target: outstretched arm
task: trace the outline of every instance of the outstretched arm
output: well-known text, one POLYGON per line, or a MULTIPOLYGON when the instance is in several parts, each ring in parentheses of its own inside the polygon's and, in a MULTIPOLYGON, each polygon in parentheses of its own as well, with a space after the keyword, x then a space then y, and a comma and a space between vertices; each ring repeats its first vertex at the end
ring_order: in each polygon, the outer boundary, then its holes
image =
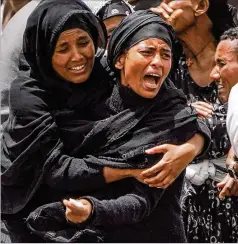
POLYGON ((92 218, 92 224, 98 226, 106 226, 128 224, 136 223, 145 217, 151 214, 151 213, 158 203, 163 194, 165 190, 157 188, 150 188, 146 185, 134 180, 130 183, 134 184, 134 190, 130 193, 120 197, 116 199, 106 200, 98 200, 97 198, 89 196, 76 200, 76 205, 73 201, 64 200, 64 204, 66 207, 66 218, 74 223, 81 223, 87 220, 91 214, 92 218), (82 204, 81 206, 77 204, 77 202, 82 204))

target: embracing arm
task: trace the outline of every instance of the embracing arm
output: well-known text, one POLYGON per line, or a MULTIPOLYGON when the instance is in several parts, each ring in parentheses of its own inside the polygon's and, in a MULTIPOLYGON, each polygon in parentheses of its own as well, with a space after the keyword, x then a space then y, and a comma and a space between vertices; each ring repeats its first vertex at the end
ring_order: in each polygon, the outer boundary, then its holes
MULTIPOLYGON (((90 157, 83 159, 76 158, 68 156, 64 151, 64 145, 60 138, 57 125, 50 111, 52 110, 52 95, 48 93, 45 89, 40 86, 40 82, 33 80, 21 78, 17 80, 13 81, 10 93, 10 112, 9 119, 4 128, 2 140, 3 155, 2 166, 2 184, 6 186, 21 185, 25 184, 28 189, 25 194, 31 194, 29 189, 38 187, 38 184, 45 183, 54 188, 70 190, 79 190, 83 189, 84 191, 98 188, 106 183, 104 177, 103 167, 90 163, 90 157)), ((107 179, 107 174, 105 174, 107 182, 115 180, 118 174, 118 180, 125 176, 121 173, 116 171, 113 179, 107 179)))
POLYGON ((140 175, 138 174, 134 175, 134 177, 139 178, 144 178, 144 182, 152 187, 159 187, 166 188, 173 183, 173 182, 177 177, 186 167, 189 163, 193 161, 196 156, 203 155, 207 150, 209 146, 210 142, 210 132, 208 128, 204 122, 200 118, 197 121, 197 133, 190 139, 186 142, 180 145, 165 144, 163 145, 157 146, 146 151, 147 154, 154 154, 163 153, 164 155, 162 159, 156 164, 152 167, 144 171, 140 175))
POLYGON ((126 169, 120 169, 105 167, 92 163, 94 157, 89 155, 82 159, 76 158, 61 154, 55 161, 50 170, 47 174, 46 179, 46 183, 53 188, 62 189, 73 191, 81 190, 85 192, 99 188, 107 183, 109 183, 123 179, 132 176, 131 171, 126 169))

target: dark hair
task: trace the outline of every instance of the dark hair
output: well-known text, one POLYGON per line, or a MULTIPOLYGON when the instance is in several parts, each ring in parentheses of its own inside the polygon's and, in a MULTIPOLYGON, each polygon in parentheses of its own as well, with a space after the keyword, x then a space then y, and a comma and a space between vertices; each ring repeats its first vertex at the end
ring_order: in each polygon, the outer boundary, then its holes
POLYGON ((220 39, 221 41, 224 40, 238 40, 238 27, 234 27, 236 28, 230 28, 229 30, 225 31, 223 35, 222 35, 220 39))
POLYGON ((213 26, 212 31, 216 39, 219 40, 221 35, 227 30, 231 28, 236 26, 233 18, 231 6, 227 3, 227 0, 209 0, 209 7, 207 12, 208 16, 211 20, 213 24, 213 26))
POLYGON ((236 47, 235 45, 234 49, 238 56, 238 27, 234 27, 236 28, 232 28, 224 32, 225 33, 221 36, 220 41, 227 40, 231 40, 231 41, 235 40, 237 41, 236 43, 236 47))

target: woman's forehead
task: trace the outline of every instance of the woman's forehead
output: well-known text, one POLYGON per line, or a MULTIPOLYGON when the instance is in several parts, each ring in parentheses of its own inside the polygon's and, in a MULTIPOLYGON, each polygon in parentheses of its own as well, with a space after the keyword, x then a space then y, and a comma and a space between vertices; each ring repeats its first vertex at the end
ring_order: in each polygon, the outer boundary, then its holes
POLYGON ((143 47, 142 46, 146 47, 151 46, 156 46, 161 45, 159 46, 168 47, 166 48, 170 49, 169 45, 163 40, 158 38, 148 38, 150 39, 143 40, 141 41, 137 44, 134 46, 139 46, 143 47))
POLYGON ((63 37, 71 36, 74 35, 78 35, 87 36, 88 34, 87 32, 82 29, 78 28, 72 28, 74 29, 69 29, 62 32, 61 32, 60 36, 63 37))

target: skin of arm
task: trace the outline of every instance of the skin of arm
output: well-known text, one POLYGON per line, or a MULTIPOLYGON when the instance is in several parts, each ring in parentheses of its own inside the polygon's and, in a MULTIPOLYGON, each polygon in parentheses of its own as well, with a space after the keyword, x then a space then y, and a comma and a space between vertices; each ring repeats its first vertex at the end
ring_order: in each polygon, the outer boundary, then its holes
POLYGON ((136 170, 126 169, 112 168, 108 167, 104 167, 103 170, 103 175, 106 183, 110 183, 116 181, 130 177, 133 177, 136 171, 142 172, 142 170, 136 170))
MULTIPOLYGON (((230 165, 230 164, 234 162, 235 160, 236 162, 236 160, 235 156, 236 158, 235 152, 233 147, 232 146, 227 156, 226 165, 227 169, 230 165)), ((238 165, 237 162, 234 166, 234 170, 238 173, 238 165)))
MULTIPOLYGON (((234 179, 229 176, 229 174, 227 174, 225 178, 219 183, 218 182, 217 187, 221 189, 220 193, 219 194, 219 198, 222 199, 227 196, 238 196, 238 179, 234 179)), ((227 157, 226 163, 227 169, 231 163, 234 162, 235 152, 232 146, 227 157)), ((238 171, 238 164, 236 163, 234 167, 234 169, 237 173, 238 171)))

